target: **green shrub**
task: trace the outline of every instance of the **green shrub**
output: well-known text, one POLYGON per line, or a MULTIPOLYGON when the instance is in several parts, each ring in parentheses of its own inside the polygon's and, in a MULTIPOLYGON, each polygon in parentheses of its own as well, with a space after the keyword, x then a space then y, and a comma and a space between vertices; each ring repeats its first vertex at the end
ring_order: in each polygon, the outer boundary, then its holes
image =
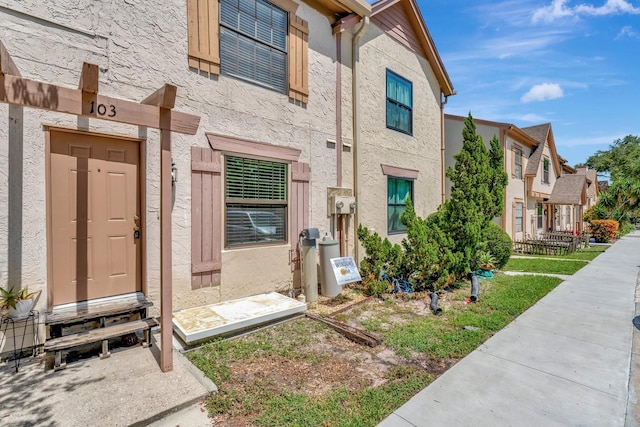
POLYGON ((405 255, 404 259, 405 265, 404 270, 414 284, 414 290, 419 291, 428 289, 439 290, 450 284, 454 278, 449 272, 451 267, 456 262, 452 250, 454 246, 452 240, 443 230, 443 216, 440 209, 425 219, 418 217, 410 200, 407 200, 407 207, 403 213, 401 219, 402 223, 407 226, 407 237, 402 242, 405 255))
POLYGON ((379 279, 373 278, 371 274, 370 276, 363 278, 363 283, 364 291, 365 295, 374 297, 379 298, 384 294, 392 292, 393 287, 389 281, 383 279, 379 279))
POLYGON ((485 231, 484 241, 481 245, 482 250, 490 252, 496 260, 495 267, 500 270, 509 260, 512 254, 513 244, 511 239, 507 233, 495 222, 491 221, 485 231))
POLYGON ((382 274, 385 273, 393 278, 402 275, 403 261, 404 255, 400 245, 392 244, 387 238, 383 239, 376 233, 371 233, 368 228, 359 225, 357 231, 358 238, 366 252, 366 255, 360 263, 360 272, 363 277, 372 275, 374 279, 381 279, 382 274))

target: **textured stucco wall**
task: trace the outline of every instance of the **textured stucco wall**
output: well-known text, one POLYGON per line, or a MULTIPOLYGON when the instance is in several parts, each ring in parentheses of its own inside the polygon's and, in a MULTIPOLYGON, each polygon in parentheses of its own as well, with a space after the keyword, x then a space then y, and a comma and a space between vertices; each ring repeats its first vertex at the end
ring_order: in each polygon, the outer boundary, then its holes
MULTIPOLYGON (((435 211, 441 201, 441 130, 440 89, 434 74, 426 59, 409 50, 372 23, 360 41, 360 69, 358 85, 361 92, 360 126, 361 132, 358 150, 359 185, 358 190, 358 203, 360 223, 387 237, 387 178, 380 169, 382 164, 420 171, 414 183, 414 197, 416 212, 423 217, 435 211), (413 83, 413 136, 386 128, 386 72, 387 68, 413 83)), ((407 234, 397 234, 389 236, 391 242, 400 242, 407 234)))
POLYGON ((533 181, 533 191, 542 193, 550 195, 552 191, 555 184, 556 178, 562 172, 556 170, 554 161, 552 157, 551 152, 547 143, 544 144, 543 151, 543 155, 538 166, 537 174, 533 181), (543 165, 545 157, 549 159, 550 166, 549 169, 549 183, 543 183, 543 165))
POLYGON ((524 172, 526 168, 527 158, 530 150, 508 136, 506 138, 505 157, 506 171, 508 175, 508 183, 505 192, 505 204, 504 229, 513 240, 521 240, 525 236, 527 229, 525 214, 526 205, 525 203, 526 197, 524 172), (514 164, 514 154, 513 150, 514 146, 522 149, 522 178, 518 179, 513 176, 514 172, 512 168, 514 164), (515 233, 515 202, 523 202, 523 231, 515 233))
MULTIPOLYGON (((464 122, 461 120, 453 119, 445 117, 445 171, 455 167, 455 160, 453 156, 459 153, 462 149, 463 143, 462 131, 464 127, 464 122)), ((451 189, 452 183, 449 179, 445 177, 445 187, 446 197, 449 198, 451 194, 451 189)))
MULTIPOLYGON (((332 230, 326 207, 327 187, 336 187, 336 147, 326 142, 336 139, 335 96, 336 74, 336 45, 328 19, 306 4, 301 4, 296 14, 309 22, 309 104, 295 104, 285 95, 225 76, 211 77, 189 70, 187 64, 186 3, 120 0, 109 2, 89 0, 46 1, 24 0, 11 5, 12 10, 0 9, 0 38, 11 54, 23 76, 67 87, 77 87, 83 61, 98 64, 100 68, 100 94, 135 101, 142 100, 166 82, 178 86, 176 110, 202 116, 196 136, 172 134, 173 157, 179 172, 179 180, 174 190, 173 221, 173 274, 175 309, 288 287, 293 277, 289 265, 288 246, 224 252, 222 286, 191 291, 191 219, 190 146, 208 147, 205 132, 213 132, 302 150, 300 160, 311 164, 311 225, 320 228, 322 233, 332 230)), ((7 148, 23 141, 24 181, 19 219, 9 215, 9 205, 17 203, 15 194, 11 196, 5 178, 0 185, 0 284, 5 285, 10 271, 14 280, 45 290, 47 277, 45 144, 42 124, 48 124, 146 138, 146 205, 147 275, 150 295, 159 303, 159 132, 153 130, 31 109, 24 109, 20 136, 10 135, 6 126, 0 126, 0 174, 9 174, 7 148), (21 241, 20 256, 8 256, 10 239, 21 241), (16 231, 16 220, 22 224, 22 231, 16 231)), ((350 107, 343 105, 343 143, 351 144, 350 107)), ((346 151, 343 158, 345 172, 344 187, 351 187, 351 153, 346 151)), ((350 99, 350 65, 343 68, 343 100, 350 99)), ((0 105, 0 116, 5 123, 9 120, 9 106, 0 105)), ((343 37, 343 46, 350 47, 349 35, 343 37)))

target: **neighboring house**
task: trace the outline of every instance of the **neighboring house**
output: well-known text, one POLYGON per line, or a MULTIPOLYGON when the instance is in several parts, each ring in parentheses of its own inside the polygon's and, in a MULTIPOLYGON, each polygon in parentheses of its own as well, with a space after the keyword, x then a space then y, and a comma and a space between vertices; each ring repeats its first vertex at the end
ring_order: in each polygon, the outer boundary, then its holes
POLYGON ((354 84, 356 105, 354 155, 355 186, 358 198, 357 223, 362 224, 397 243, 406 237, 405 227, 400 220, 407 199, 411 199, 418 215, 424 217, 435 211, 443 199, 444 192, 443 183, 443 107, 447 97, 455 94, 451 83, 415 1, 411 0, 382 0, 373 4, 370 23, 359 37, 357 52, 359 56, 354 84))
POLYGON ((551 195, 546 202, 548 211, 553 213, 553 217, 548 219, 550 220, 549 229, 556 231, 583 231, 582 218, 584 206, 587 204, 587 180, 585 175, 571 174, 565 174, 557 179, 553 189, 551 195))
MULTIPOLYGON (((474 118, 476 130, 489 150, 491 138, 497 137, 504 152, 504 169, 508 176, 508 181, 505 191, 505 201, 502 215, 496 220, 513 240, 521 240, 529 234, 531 229, 527 222, 527 217, 532 215, 527 209, 530 204, 527 194, 530 182, 526 177, 526 171, 529 166, 531 153, 539 143, 528 134, 513 124, 488 121, 474 118)), ((464 117, 446 114, 445 119, 446 154, 446 168, 453 168, 455 164, 454 155, 460 152, 463 144, 462 133, 464 126, 464 117)), ((447 197, 451 190, 451 182, 447 179, 446 186, 447 197)))
MULTIPOLYGON (((586 203, 583 207, 583 214, 588 209, 593 206, 598 202, 599 198, 600 189, 599 182, 597 179, 597 171, 593 169, 590 169, 586 166, 576 167, 576 173, 586 175, 586 183, 587 187, 586 196, 586 203)), ((580 221, 583 222, 583 228, 586 224, 582 220, 582 216, 575 219, 576 222, 580 221)))
MULTIPOLYGON (((352 175, 351 58, 352 35, 363 16, 370 14, 370 6, 362 0, 263 1, 189 0, 179 4, 144 0, 122 3, 88 0, 58 2, 43 7, 41 1, 27 0, 0 8, 0 114, 10 126, 0 128, 0 167, 8 178, 0 193, 0 286, 24 286, 44 292, 38 307, 42 322, 57 307, 137 291, 151 298, 162 316, 162 340, 170 342, 172 310, 272 291, 291 289, 297 282, 299 232, 311 225, 329 233, 355 229, 351 212, 338 219, 328 202, 331 191, 350 196, 353 191, 352 175)), ((11 349, 10 340, 3 340, 0 353, 11 349)), ((163 346, 163 360, 170 357, 170 346, 163 346)), ((171 361, 163 362, 163 369, 171 369, 171 361)))
MULTIPOLYGON (((497 137, 504 152, 504 169, 509 178, 505 191, 505 201, 502 215, 495 219, 513 240, 521 240, 528 237, 534 237, 545 231, 554 230, 582 230, 582 223, 578 224, 576 218, 581 218, 586 197, 588 182, 584 176, 575 175, 575 169, 567 165, 565 160, 558 156, 550 124, 521 128, 511 124, 474 119, 477 131, 488 149, 491 138, 497 137)), ((446 168, 455 166, 454 156, 462 149, 462 132, 464 125, 464 117, 445 114, 446 160, 446 168)), ((447 180, 446 185, 447 197, 450 193, 451 183, 447 180)))
POLYGON ((585 206, 585 210, 593 206, 598 202, 600 190, 599 185, 597 178, 597 171, 593 169, 590 169, 586 166, 581 166, 576 168, 576 173, 586 175, 587 179, 587 202, 585 206))
POLYGON ((531 236, 547 231, 566 231, 579 232, 583 231, 582 217, 584 206, 587 202, 586 194, 587 186, 586 176, 573 174, 573 169, 563 164, 567 162, 557 154, 551 123, 539 125, 521 129, 540 143, 532 153, 526 171, 526 175, 529 180, 528 203, 528 208, 531 212, 531 236))

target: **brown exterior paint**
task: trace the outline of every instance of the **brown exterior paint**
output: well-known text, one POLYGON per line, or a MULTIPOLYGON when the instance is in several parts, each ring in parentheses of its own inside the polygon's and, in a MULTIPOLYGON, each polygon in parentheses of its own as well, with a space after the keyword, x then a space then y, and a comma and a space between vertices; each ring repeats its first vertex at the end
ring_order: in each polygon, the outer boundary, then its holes
MULTIPOLYGON (((82 91, 78 89, 71 89, 11 75, 0 75, 0 103, 4 103, 42 109, 86 117, 155 128, 160 128, 160 112, 158 107, 82 91), (96 106, 102 104, 110 107, 105 114, 100 115, 99 110, 96 106), (115 115, 111 115, 115 110, 115 115)), ((194 135, 198 129, 199 117, 179 112, 172 112, 169 126, 171 131, 194 135)))
POLYGON ((298 243, 299 241, 298 236, 302 230, 309 227, 309 206, 310 198, 309 193, 310 171, 310 167, 308 163, 292 162, 291 167, 290 215, 290 234, 289 239, 291 247, 291 271, 300 270, 300 249, 298 243))
MULTIPOLYGON (((188 62, 189 67, 214 75, 220 75, 219 28, 219 2, 215 0, 187 0, 188 62)), ((309 31, 307 21, 295 15, 298 4, 290 0, 272 0, 274 4, 288 12, 289 18, 288 57, 288 67, 289 97, 299 102, 307 103, 309 94, 308 75, 308 37, 309 31)))
POLYGON ((187 0, 187 9, 188 45, 188 66, 217 76, 220 72, 220 62, 218 36, 219 36, 218 15, 219 12, 217 0, 187 0))
POLYGON ((308 163, 298 162, 301 150, 254 141, 245 140, 230 136, 208 133, 206 135, 212 148, 192 148, 192 288, 219 284, 222 258, 221 254, 222 232, 224 226, 222 198, 223 193, 222 168, 222 154, 227 153, 261 157, 290 162, 291 176, 291 183, 289 201, 289 240, 291 247, 291 271, 299 270, 299 259, 298 236, 301 231, 309 226, 309 198, 310 167, 308 163))
POLYGON ((427 28, 419 8, 414 0, 380 0, 372 4, 371 20, 378 26, 398 41, 425 58, 429 62, 440 85, 441 91, 444 96, 455 95, 455 91, 438 52, 427 28))
POLYGON ((400 178, 413 179, 417 179, 419 175, 419 171, 417 170, 398 167, 386 165, 382 164, 381 166, 383 174, 400 178))
POLYGON ((141 290, 141 239, 134 239, 134 227, 141 225, 140 198, 139 151, 139 141, 74 132, 51 130, 50 139, 50 161, 49 188, 51 204, 51 284, 49 288, 51 305, 56 305, 133 292, 141 290))
POLYGON ((221 201, 222 195, 221 158, 221 151, 214 151, 209 148, 191 147, 192 163, 191 193, 192 197, 191 211, 192 219, 192 289, 196 289, 209 286, 216 286, 220 284, 222 253, 221 255, 222 209, 221 201))
POLYGON ((385 13, 376 15, 371 18, 372 23, 383 29, 386 33, 411 50, 426 58, 426 54, 416 34, 412 29, 411 22, 403 4, 399 2, 390 7, 385 9, 385 13))
MULTIPOLYGON (((176 92, 166 85, 147 98, 146 105, 119 99, 97 95, 98 81, 95 77, 96 66, 92 64, 83 65, 80 81, 80 91, 22 78, 9 54, 0 41, 0 102, 87 117, 92 117, 160 129, 161 161, 161 231, 160 235, 161 255, 161 272, 160 276, 161 296, 161 343, 170 345, 162 345, 160 356, 161 369, 165 372, 173 368, 171 309, 172 305, 171 248, 171 131, 194 135, 196 133, 200 118, 189 114, 172 111, 169 105, 173 106, 176 92), (104 115, 100 115, 99 109, 91 113, 91 102, 97 104, 103 102, 121 113, 119 117, 104 115), (43 92, 49 96, 42 96, 43 92)), ((46 131, 46 171, 49 175, 52 169, 50 132, 46 131)), ((47 232, 48 242, 52 242, 51 217, 51 197, 47 197, 47 232)), ((48 295, 48 309, 52 309, 53 297, 48 295)), ((53 275, 49 268, 47 274, 48 281, 52 281, 53 275)), ((46 260, 51 264, 53 257, 50 250, 46 260)))

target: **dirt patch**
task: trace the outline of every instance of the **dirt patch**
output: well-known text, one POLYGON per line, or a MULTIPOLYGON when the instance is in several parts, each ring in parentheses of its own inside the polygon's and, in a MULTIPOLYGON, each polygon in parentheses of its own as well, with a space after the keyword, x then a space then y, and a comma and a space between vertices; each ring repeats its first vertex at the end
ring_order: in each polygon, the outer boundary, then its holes
MULTIPOLYGON (((228 363, 229 379, 219 384, 220 391, 215 404, 217 408, 227 408, 214 416, 214 426, 252 426, 251 422, 260 412, 261 396, 272 396, 290 393, 303 393, 311 397, 321 397, 338 388, 344 388, 356 392, 368 387, 378 387, 401 375, 407 370, 427 372, 435 379, 456 363, 457 359, 440 360, 418 352, 407 357, 399 355, 392 349, 383 344, 372 348, 353 342, 332 329, 326 328, 321 333, 312 330, 318 322, 305 317, 291 322, 305 322, 309 327, 309 340, 296 346, 296 358, 277 355, 256 356, 228 363)), ((416 316, 433 316, 429 308, 430 299, 426 294, 393 298, 392 303, 370 298, 348 289, 338 299, 320 299, 309 307, 311 312, 342 321, 350 326, 365 329, 367 324, 376 323, 383 329, 392 324, 407 322, 416 316)), ((464 298, 451 294, 441 297, 441 305, 464 304, 464 298)), ((270 341, 279 342, 292 338, 280 336, 277 327, 270 331, 270 341)), ((245 339, 251 339, 250 334, 245 339)))

